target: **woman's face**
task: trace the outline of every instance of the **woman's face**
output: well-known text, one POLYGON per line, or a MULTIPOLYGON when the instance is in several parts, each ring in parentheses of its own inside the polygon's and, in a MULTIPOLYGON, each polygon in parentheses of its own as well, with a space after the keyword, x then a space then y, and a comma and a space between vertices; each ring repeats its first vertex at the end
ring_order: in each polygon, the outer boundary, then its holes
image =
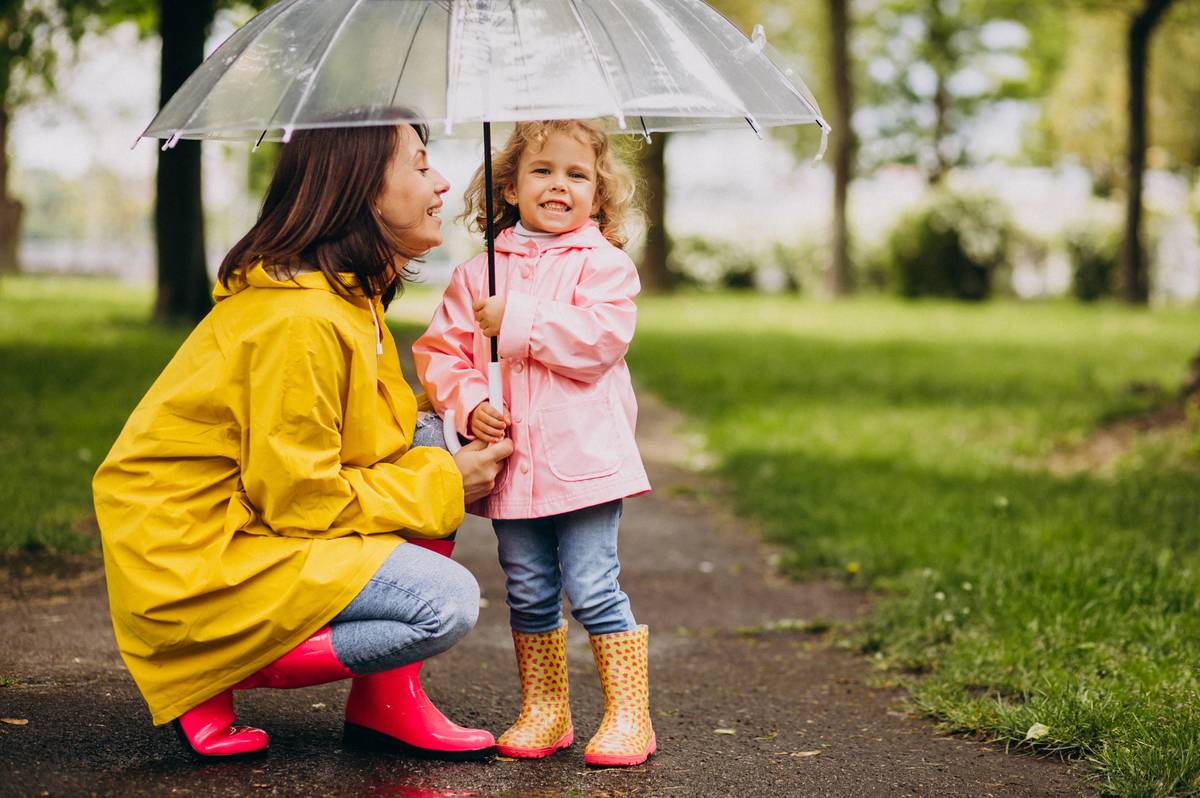
POLYGON ((376 204, 379 214, 395 231, 408 251, 423 252, 441 244, 443 240, 440 213, 443 204, 440 196, 451 188, 445 178, 429 165, 426 148, 413 128, 408 125, 400 125, 397 146, 386 172, 383 188, 376 204))

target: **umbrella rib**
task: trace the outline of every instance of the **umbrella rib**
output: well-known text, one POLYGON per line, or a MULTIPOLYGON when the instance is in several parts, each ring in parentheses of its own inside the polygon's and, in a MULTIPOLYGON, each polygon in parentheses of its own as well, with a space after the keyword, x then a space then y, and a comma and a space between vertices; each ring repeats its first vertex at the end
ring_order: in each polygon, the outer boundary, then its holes
MULTIPOLYGON (((264 126, 269 132, 271 125, 287 97, 288 93, 294 84, 295 78, 290 81, 281 94, 280 99, 275 108, 267 120, 267 124, 264 126)), ((317 49, 319 44, 313 46, 309 53, 309 58, 317 49)), ((286 143, 287 137, 287 132, 285 129, 285 135, 284 140, 286 143)), ((298 6, 302 0, 297 0, 298 6)))
MULTIPOLYGON (((623 130, 627 127, 621 103, 621 99, 612 75, 606 66, 592 37, 584 21, 576 0, 568 0, 580 30, 588 44, 607 84, 614 101, 615 113, 619 126, 623 130)), ((597 14, 596 17, 614 49, 620 59, 619 48, 616 47, 611 34, 607 29, 602 19, 597 14)))
POLYGON ((290 137, 291 130, 310 95, 317 79, 320 75, 321 69, 333 47, 350 19, 362 4, 364 0, 354 0, 353 4, 341 20, 326 44, 325 49, 313 71, 312 76, 305 87, 292 118, 284 132, 284 140, 287 141, 290 137))
MULTIPOLYGON (((823 115, 819 108, 815 107, 814 103, 803 95, 782 72, 779 68, 766 54, 762 53, 762 58, 774 71, 787 88, 791 92, 823 122, 823 115)), ((710 6, 708 7, 728 24, 740 33, 740 29, 726 16, 716 9, 710 6)), ((697 21, 703 23, 693 10, 686 7, 686 2, 681 3, 682 9, 688 13, 697 21)), ((756 80, 757 84, 765 90, 762 83, 756 80)), ((754 123, 750 123, 753 128, 754 123)))
MULTIPOLYGON (((706 49, 695 44, 694 46, 701 56, 708 64, 712 70, 713 74, 722 80, 729 92, 741 105, 741 114, 751 126, 753 129, 758 127, 753 115, 745 105, 744 100, 722 76, 721 72, 708 53, 706 49)), ((666 16, 678 29, 679 23, 668 14, 666 16)), ((694 13, 692 18, 695 19, 694 13)))
MULTIPOLYGON (((268 23, 275 21, 276 17, 281 17, 302 1, 300 0, 293 0, 290 5, 286 3, 282 3, 268 10, 273 13, 265 20, 261 22, 261 27, 234 58, 234 60, 226 69, 222 76, 227 73, 250 47, 262 34, 268 26, 268 23)), ((175 133, 187 132, 186 128, 195 116, 203 102, 196 105, 186 119, 183 126, 176 129, 175 133)), ((153 126, 154 120, 153 119, 143 132, 139 139, 145 136, 145 132, 153 126)), ((224 43, 209 56, 209 58, 215 57, 224 45, 224 43)), ((262 13, 266 15, 267 11, 262 13)))
POLYGON ((389 108, 394 106, 399 90, 402 79, 419 31, 430 7, 429 5, 424 5, 421 12, 406 51, 397 79, 396 84, 389 102, 389 108))
POLYGON ((533 92, 529 83, 528 62, 523 46, 518 16, 516 11, 515 0, 509 0, 510 12, 517 42, 517 51, 520 56, 522 64, 522 76, 524 80, 527 96, 532 96, 533 92))
POLYGON ((445 134, 450 135, 452 128, 452 117, 456 100, 455 88, 458 83, 458 78, 461 68, 461 59, 456 57, 459 39, 458 30, 466 10, 460 10, 456 15, 455 10, 464 8, 464 6, 451 3, 449 10, 449 23, 447 27, 447 46, 446 50, 448 63, 445 88, 446 106, 444 124, 445 134))

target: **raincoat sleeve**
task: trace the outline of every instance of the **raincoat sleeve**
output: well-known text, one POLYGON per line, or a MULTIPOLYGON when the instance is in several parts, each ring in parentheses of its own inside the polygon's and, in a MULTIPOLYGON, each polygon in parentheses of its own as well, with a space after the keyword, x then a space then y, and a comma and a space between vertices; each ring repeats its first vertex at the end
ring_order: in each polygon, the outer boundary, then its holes
POLYGON ((250 357, 241 479, 246 496, 265 524, 282 536, 322 538, 401 531, 412 537, 443 537, 458 528, 464 515, 464 496, 460 472, 448 452, 427 446, 410 449, 394 462, 381 462, 369 467, 345 466, 340 460, 343 399, 348 384, 352 351, 327 320, 301 316, 288 318, 285 329, 257 343, 250 357))
POLYGON ((479 404, 488 399, 487 376, 475 366, 473 358, 474 339, 477 328, 464 264, 456 269, 427 330, 413 345, 414 361, 418 377, 436 411, 444 416, 447 409, 455 410, 455 424, 460 435, 473 440, 468 423, 470 413, 479 404))
POLYGON ((498 345, 501 357, 535 359, 554 372, 578 381, 593 382, 625 356, 636 328, 636 309, 634 298, 641 289, 635 265, 624 252, 615 248, 593 252, 583 269, 580 280, 570 302, 556 301, 516 291, 508 292, 498 345))

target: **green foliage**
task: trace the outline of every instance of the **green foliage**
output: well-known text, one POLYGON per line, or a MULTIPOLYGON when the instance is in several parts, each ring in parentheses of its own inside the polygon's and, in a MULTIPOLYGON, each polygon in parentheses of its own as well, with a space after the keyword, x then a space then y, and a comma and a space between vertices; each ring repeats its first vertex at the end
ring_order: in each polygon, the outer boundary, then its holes
POLYGON ((865 169, 896 162, 917 164, 934 183, 953 167, 965 163, 969 156, 966 137, 970 120, 999 101, 1037 96, 1059 70, 1065 43, 1061 10, 1053 3, 1030 4, 1006 0, 874 0, 857 31, 858 50, 865 67, 865 79, 859 92, 864 109, 855 125, 863 139, 862 159, 865 169))
POLYGON ((1116 287, 1115 283, 1119 264, 1121 241, 1118 231, 1093 227, 1084 227, 1067 233, 1064 244, 1070 262, 1072 278, 1072 294, 1082 301, 1088 302, 1109 298, 1115 295, 1116 287))
POLYGON ((860 641, 881 665, 926 674, 914 684, 913 702, 954 728, 997 738, 1010 746, 1091 758, 1106 794, 1197 796, 1200 783, 1200 556, 1200 462, 1175 429, 1136 443, 1106 476, 1056 474, 1045 467, 1052 453, 1084 440, 1124 399, 1125 386, 1137 382, 1173 391, 1200 336, 1200 317, 1192 310, 1147 312, 1072 303, 904 304, 875 300, 827 304, 742 294, 643 300, 630 363, 639 384, 684 411, 716 455, 739 511, 754 518, 788 549, 784 563, 798 573, 822 572, 884 594, 860 641), (1036 722, 1048 727, 1044 735, 1024 739, 1036 722))
POLYGON ((1001 202, 990 197, 958 195, 937 191, 927 203, 900 218, 885 242, 882 256, 882 270, 898 294, 907 297, 943 297, 975 301, 987 299, 991 294, 994 273, 1007 263, 1008 252, 1014 229, 1001 202))

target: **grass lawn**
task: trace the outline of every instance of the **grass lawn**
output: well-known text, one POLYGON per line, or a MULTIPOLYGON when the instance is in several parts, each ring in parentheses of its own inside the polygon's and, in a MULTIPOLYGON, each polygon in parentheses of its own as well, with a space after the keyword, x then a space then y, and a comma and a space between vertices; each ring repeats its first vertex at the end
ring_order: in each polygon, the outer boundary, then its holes
MULTIPOLYGON (((1044 466, 1051 452, 1083 442, 1102 422, 1143 409, 1183 380, 1187 360, 1200 346, 1200 313, 1000 302, 976 307, 866 300, 828 305, 795 299, 723 295, 643 299, 640 330, 630 358, 639 390, 652 390, 691 417, 736 493, 738 510, 754 518, 789 550, 787 565, 799 573, 825 570, 887 596, 857 639, 884 666, 910 680, 915 702, 951 726, 1094 760, 1106 792, 1129 796, 1200 795, 1200 459, 1196 429, 1143 436, 1108 475, 1056 476, 1044 466), (1131 382, 1162 388, 1129 392, 1131 382)), ((187 332, 146 327, 150 294, 105 282, 25 278, 0 281, 0 550, 95 551, 88 482, 129 412, 187 332)), ((409 318, 427 317, 437 294, 418 289, 398 303, 409 318)))
POLYGON ((792 299, 726 295, 645 301, 631 361, 640 388, 652 390, 695 420, 733 488, 738 507, 786 545, 794 571, 829 570, 887 595, 860 639, 882 664, 920 675, 911 685, 916 703, 956 729, 976 730, 1014 743, 1090 758, 1108 792, 1132 796, 1200 795, 1200 462, 1196 429, 1149 436, 1122 459, 1111 477, 1055 476, 1042 465, 1054 449, 1082 442, 1101 422, 1138 410, 1156 391, 1127 391, 1130 382, 1162 387, 1159 396, 1183 382, 1189 357, 1200 348, 1200 312, 1150 312, 1059 304, 902 304, 881 300, 825 305, 792 299))

